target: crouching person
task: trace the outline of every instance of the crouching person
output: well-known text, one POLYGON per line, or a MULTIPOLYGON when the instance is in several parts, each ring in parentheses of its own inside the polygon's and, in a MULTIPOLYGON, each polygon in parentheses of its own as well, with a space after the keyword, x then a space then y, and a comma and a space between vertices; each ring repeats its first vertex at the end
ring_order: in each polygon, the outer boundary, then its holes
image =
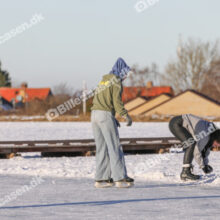
POLYGON ((212 172, 213 168, 209 164, 208 156, 209 156, 211 148, 220 146, 220 130, 216 127, 214 123, 206 121, 199 117, 189 114, 178 116, 171 119, 169 123, 169 128, 175 137, 181 141, 184 151, 183 167, 182 172, 180 176, 182 180, 196 180, 200 179, 200 175, 194 175, 192 172, 192 164, 193 158, 197 162, 201 169, 207 174, 212 172))
POLYGON ((127 126, 131 126, 132 120, 125 109, 121 98, 122 92, 122 81, 126 78, 130 71, 130 69, 122 58, 119 58, 113 67, 111 72, 103 77, 96 90, 93 102, 91 118, 93 133, 96 145, 96 168, 95 187, 99 188, 102 187, 109 187, 115 184, 117 188, 118 187, 129 187, 133 185, 134 180, 127 176, 127 172, 122 148, 119 137, 118 128, 120 124, 115 118, 115 113, 117 113, 127 121, 127 126))

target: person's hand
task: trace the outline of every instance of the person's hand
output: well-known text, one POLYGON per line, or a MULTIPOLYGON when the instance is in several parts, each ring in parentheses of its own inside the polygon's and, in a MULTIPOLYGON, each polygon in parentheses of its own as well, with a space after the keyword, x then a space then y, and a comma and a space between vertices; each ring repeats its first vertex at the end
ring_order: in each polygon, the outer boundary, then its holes
POLYGON ((209 165, 205 165, 205 167, 203 169, 204 173, 207 174, 212 172, 213 170, 213 168, 209 165))
POLYGON ((120 127, 120 123, 116 118, 115 120, 117 127, 120 127))
POLYGON ((132 125, 132 118, 128 115, 127 114, 126 119, 127 124, 125 125, 130 126, 132 125))

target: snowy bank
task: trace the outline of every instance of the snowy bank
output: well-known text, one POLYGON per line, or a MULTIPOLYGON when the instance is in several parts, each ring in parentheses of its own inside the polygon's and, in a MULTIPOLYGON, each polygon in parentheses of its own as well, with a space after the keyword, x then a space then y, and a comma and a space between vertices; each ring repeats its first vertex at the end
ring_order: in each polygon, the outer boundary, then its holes
MULTIPOLYGON (((51 177, 72 178, 94 178, 95 170, 95 157, 72 157, 50 158, 41 158, 39 154, 29 153, 24 155, 21 157, 16 157, 9 160, 0 160, 0 174, 3 175, 11 174, 20 175, 35 175, 51 177)), ((180 183, 179 175, 181 170, 182 161, 183 153, 174 153, 172 154, 166 154, 128 155, 125 157, 128 171, 129 175, 140 181, 148 181, 171 182, 180 183)), ((213 166, 215 174, 211 174, 206 177, 211 177, 210 184, 214 186, 220 186, 220 152, 212 152, 210 156, 210 164, 213 166)), ((198 168, 195 163, 195 173, 204 174, 198 168)))

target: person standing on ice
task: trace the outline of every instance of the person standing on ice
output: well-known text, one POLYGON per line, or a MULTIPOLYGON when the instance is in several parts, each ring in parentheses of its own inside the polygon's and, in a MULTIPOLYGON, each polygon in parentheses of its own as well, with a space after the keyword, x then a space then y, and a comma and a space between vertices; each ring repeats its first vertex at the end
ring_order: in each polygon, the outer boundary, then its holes
POLYGON ((182 142, 182 146, 184 150, 183 169, 180 176, 182 180, 199 180, 201 176, 192 174, 192 162, 194 158, 198 164, 205 174, 212 173, 213 169, 209 164, 208 156, 212 147, 220 147, 220 129, 218 129, 214 123, 206 121, 199 117, 191 114, 184 114, 186 115, 177 116, 171 119, 169 123, 169 128, 173 135, 182 142))
POLYGON ((126 120, 128 126, 132 126, 132 120, 127 111, 124 107, 121 96, 123 89, 122 82, 130 73, 130 68, 125 62, 122 58, 118 58, 110 73, 106 75, 104 75, 102 80, 96 89, 93 101, 92 111, 91 118, 93 133, 96 145, 96 166, 95 187, 99 188, 102 187, 109 187, 115 184, 117 188, 118 187, 128 187, 133 185, 134 180, 127 176, 127 172, 122 148, 119 137, 118 128, 120 124, 115 117, 115 113, 117 113, 126 120))

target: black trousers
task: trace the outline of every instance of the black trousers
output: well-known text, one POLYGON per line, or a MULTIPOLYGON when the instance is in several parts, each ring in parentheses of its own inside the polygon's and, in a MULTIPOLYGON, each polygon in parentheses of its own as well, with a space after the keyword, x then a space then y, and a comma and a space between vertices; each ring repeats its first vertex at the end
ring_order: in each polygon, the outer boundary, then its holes
MULTIPOLYGON (((170 122, 169 123, 169 128, 173 135, 182 142, 183 142, 189 139, 189 138, 193 138, 191 134, 188 131, 188 130, 183 127, 183 121, 182 116, 177 116, 173 118, 172 118, 170 122)), ((193 160, 193 156, 194 150, 196 143, 195 141, 195 143, 191 145, 185 149, 184 150, 184 155, 183 164, 191 164, 193 160)))

